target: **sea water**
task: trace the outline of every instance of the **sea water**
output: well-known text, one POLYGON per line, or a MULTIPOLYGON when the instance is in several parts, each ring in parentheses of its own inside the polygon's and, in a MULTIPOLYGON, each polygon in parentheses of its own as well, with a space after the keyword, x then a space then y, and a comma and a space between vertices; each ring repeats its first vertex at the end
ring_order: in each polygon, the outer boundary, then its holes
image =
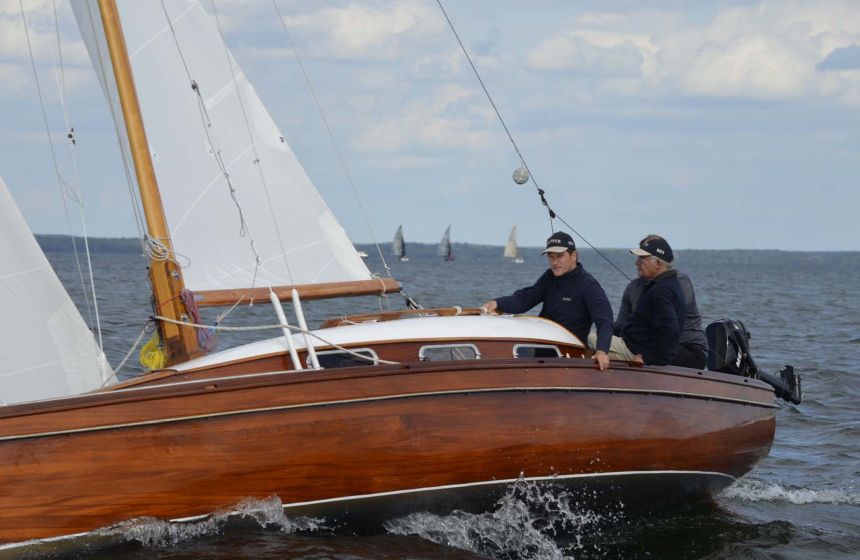
MULTIPOLYGON (((455 511, 446 516, 415 514, 388 523, 384 534, 360 537, 327 525, 325 519, 291 518, 283 514, 277 497, 241 503, 232 515, 215 512, 207 518, 179 525, 146 518, 116 527, 110 540, 94 537, 69 548, 34 548, 26 556, 162 560, 171 559, 262 559, 517 558, 732 559, 739 558, 824 559, 860 557, 860 297, 856 275, 860 268, 860 253, 807 253, 772 251, 678 251, 677 266, 692 278, 704 324, 725 317, 742 320, 751 333, 752 354, 763 371, 774 371, 790 363, 803 375, 804 402, 799 406, 779 402, 776 437, 770 453, 752 472, 722 493, 715 504, 693 505, 658 518, 630 519, 618 507, 602 511, 581 510, 574 496, 521 481, 514 484, 492 510, 478 516, 455 511)), ((387 264, 409 293, 426 307, 474 306, 532 283, 546 268, 538 249, 524 249, 524 265, 502 258, 502 248, 454 244, 455 262, 441 262, 432 246, 411 246, 408 264, 389 258, 387 264)), ((126 355, 150 316, 144 259, 136 255, 94 255, 99 321, 108 358, 116 365, 126 355)), ((593 251, 583 250, 580 261, 602 284, 615 310, 628 277, 634 277, 633 257, 623 250, 604 251, 620 272, 593 251)), ((403 309, 401 296, 385 296, 305 303, 305 311, 312 325, 334 316, 385 309, 403 309)), ((86 304, 75 258, 66 252, 48 255, 87 320, 96 323, 94 307, 86 304)), ((233 326, 277 323, 271 307, 264 303, 234 310, 221 321, 233 326)), ((278 333, 219 334, 222 348, 278 333)), ((372 254, 367 263, 371 270, 386 274, 374 247, 360 247, 372 254)), ((126 378, 142 371, 132 358, 119 375, 126 378)), ((205 310, 204 319, 211 323, 220 310, 205 310)))

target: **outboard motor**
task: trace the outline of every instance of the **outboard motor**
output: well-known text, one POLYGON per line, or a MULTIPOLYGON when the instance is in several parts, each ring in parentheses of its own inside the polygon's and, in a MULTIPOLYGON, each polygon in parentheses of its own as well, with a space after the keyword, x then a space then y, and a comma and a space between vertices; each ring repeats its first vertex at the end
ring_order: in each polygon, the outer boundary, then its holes
POLYGON ((794 371, 793 366, 787 365, 775 375, 766 373, 759 370, 750 353, 749 346, 750 334, 745 328, 742 322, 729 319, 723 319, 714 322, 707 326, 706 331, 708 345, 707 370, 714 371, 760 379, 774 388, 776 396, 794 404, 800 404, 802 396, 800 375, 794 371))

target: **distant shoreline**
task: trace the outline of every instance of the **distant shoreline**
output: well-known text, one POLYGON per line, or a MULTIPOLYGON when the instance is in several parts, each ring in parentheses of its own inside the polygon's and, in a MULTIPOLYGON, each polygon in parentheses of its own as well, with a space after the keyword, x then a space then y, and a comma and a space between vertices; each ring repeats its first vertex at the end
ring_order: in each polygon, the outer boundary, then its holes
MULTIPOLYGON (((87 239, 87 244, 91 253, 108 254, 142 254, 141 241, 137 238, 107 238, 91 237, 87 239)), ((84 238, 79 237, 73 237, 69 235, 51 234, 35 234, 35 238, 45 253, 62 253, 85 252, 84 238)))
MULTIPOLYGON (((141 241, 137 238, 89 237, 88 242, 90 252, 101 254, 142 254, 141 241)), ((84 238, 60 234, 35 234, 35 238, 45 253, 74 253, 76 244, 78 252, 84 252, 84 238)), ((840 250, 820 250, 808 251, 773 249, 746 249, 729 248, 725 249, 678 249, 679 252, 687 253, 702 252, 738 252, 764 254, 769 253, 844 254, 860 253, 860 251, 840 250)), ((462 242, 453 242, 454 254, 471 249, 480 251, 501 249, 504 245, 487 245, 462 242)), ((411 250, 416 248, 421 254, 436 250, 437 243, 410 242, 407 247, 411 250)), ((375 253, 374 243, 355 243, 356 248, 375 253)), ((539 254, 542 247, 520 246, 521 252, 539 254)), ((600 247, 600 251, 615 252, 626 252, 628 248, 606 248, 600 247)), ((384 254, 388 256, 389 243, 381 243, 384 254)), ((580 247, 581 252, 586 253, 593 252, 589 247, 580 247)))

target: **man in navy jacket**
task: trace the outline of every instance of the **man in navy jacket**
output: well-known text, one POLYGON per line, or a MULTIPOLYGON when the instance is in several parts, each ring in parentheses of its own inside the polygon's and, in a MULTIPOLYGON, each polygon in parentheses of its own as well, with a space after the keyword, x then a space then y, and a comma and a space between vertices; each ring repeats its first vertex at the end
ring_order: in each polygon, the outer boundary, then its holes
POLYGON ((602 287, 578 262, 575 244, 571 236, 563 232, 556 232, 548 240, 543 254, 547 255, 550 268, 541 275, 534 285, 516 291, 513 295, 497 298, 484 304, 481 309, 487 312, 497 311, 515 314, 524 313, 539 303, 543 303, 540 316, 553 320, 564 326, 585 343, 592 324, 596 325, 597 331, 596 351, 594 357, 600 370, 605 371, 609 365, 609 351, 613 327, 611 306, 602 287))
POLYGON ((637 257, 637 266, 640 276, 646 282, 632 313, 620 327, 620 337, 613 337, 610 358, 634 361, 650 365, 670 365, 677 353, 686 316, 687 303, 676 272, 672 267, 673 252, 667 241, 660 237, 652 236, 643 239, 638 248, 629 251, 637 257))
MULTIPOLYGON (((700 369, 705 369, 708 349, 705 333, 702 327, 702 319, 696 301, 695 294, 690 277, 675 268, 678 281, 682 289, 687 305, 684 323, 677 352, 671 365, 700 369)), ((650 280, 640 276, 630 282, 624 291, 620 307, 614 323, 615 335, 620 335, 621 328, 636 307, 639 298, 650 280)), ((640 242, 640 247, 648 240, 659 238, 655 235, 649 235, 640 242)), ((638 269, 641 273, 643 269, 640 265, 638 269)))

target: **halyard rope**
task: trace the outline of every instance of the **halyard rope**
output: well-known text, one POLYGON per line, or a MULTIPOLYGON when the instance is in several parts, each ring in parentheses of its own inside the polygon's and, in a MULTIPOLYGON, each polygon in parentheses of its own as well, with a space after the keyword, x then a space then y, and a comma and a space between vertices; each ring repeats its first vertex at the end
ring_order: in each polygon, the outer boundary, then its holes
POLYGON ((347 180, 351 188, 363 218, 372 238, 384 268, 389 277, 393 277, 391 270, 386 261, 359 194, 357 188, 327 119, 321 103, 313 86, 308 73, 292 39, 276 0, 271 0, 276 11, 288 43, 298 63, 316 106, 347 180))
POLYGON ((451 21, 440 0, 436 0, 438 5, 484 92, 505 131, 523 166, 534 184, 542 204, 548 209, 551 233, 554 232, 553 218, 557 218, 622 275, 629 280, 633 280, 604 254, 553 210, 546 199, 545 192, 538 184, 527 164, 506 123, 500 113, 486 86, 451 21))

